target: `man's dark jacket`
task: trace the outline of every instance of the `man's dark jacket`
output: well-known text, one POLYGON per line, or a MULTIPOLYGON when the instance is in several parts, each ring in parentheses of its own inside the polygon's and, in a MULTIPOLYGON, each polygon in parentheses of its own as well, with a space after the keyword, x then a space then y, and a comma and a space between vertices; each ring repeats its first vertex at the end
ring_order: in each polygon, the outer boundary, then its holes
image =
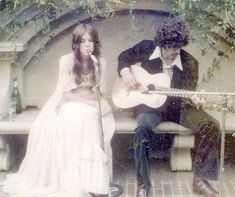
MULTIPOLYGON (((155 42, 150 40, 144 40, 132 47, 124 51, 119 55, 118 60, 118 70, 119 76, 121 71, 124 67, 128 67, 132 65, 137 63, 141 63, 141 65, 145 70, 151 74, 154 74, 163 72, 162 61, 160 58, 157 58, 149 60, 149 58, 153 53, 156 47, 155 42)), ((171 88, 175 88, 179 89, 195 91, 196 89, 198 78, 198 63, 196 59, 184 50, 181 50, 180 55, 183 70, 180 70, 177 66, 173 67, 173 74, 171 84, 171 88)), ((149 111, 153 111, 157 110, 163 112, 167 115, 166 119, 174 121, 179 123, 180 114, 180 110, 185 108, 189 109, 191 107, 182 100, 184 99, 173 97, 168 97, 168 98, 164 105, 157 109, 153 109, 144 105, 140 105, 134 109, 137 114, 139 113, 149 111)))

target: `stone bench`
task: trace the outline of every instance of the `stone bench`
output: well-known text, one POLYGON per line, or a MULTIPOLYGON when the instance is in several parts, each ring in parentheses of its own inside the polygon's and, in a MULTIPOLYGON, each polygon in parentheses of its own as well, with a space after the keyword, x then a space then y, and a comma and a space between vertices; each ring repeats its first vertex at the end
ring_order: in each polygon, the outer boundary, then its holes
MULTIPOLYGON (((193 131, 181 125, 169 121, 160 123, 156 128, 156 133, 167 133, 175 135, 173 144, 171 149, 170 160, 171 171, 192 171, 192 163, 191 150, 194 146, 194 138, 193 131)), ((21 114, 17 114, 14 121, 10 122, 7 117, 0 121, 0 158, 1 156, 0 170, 8 170, 10 166, 9 161, 9 155, 4 156, 4 150, 7 155, 8 148, 9 149, 8 145, 4 143, 2 136, 12 134, 28 134, 31 126, 34 121, 39 113, 40 109, 30 109, 28 110, 24 110, 21 114)), ((136 127, 137 123, 133 116, 131 112, 124 111, 116 109, 118 110, 114 110, 115 124, 115 134, 133 134, 136 127)), ((225 129, 226 133, 233 133, 235 130, 235 126, 234 122, 235 118, 235 113, 227 113, 225 129)), ((220 112, 210 111, 209 114, 210 114, 221 123, 222 117, 222 113, 220 112)))
MULTIPOLYGON (((174 171, 190 171, 192 168, 192 160, 191 156, 190 151, 194 146, 194 135, 191 135, 193 131, 175 123, 171 122, 164 122, 159 124, 157 128, 158 132, 175 134, 174 144, 173 144, 171 152, 170 161, 171 169, 174 171)), ((31 125, 36 118, 40 110, 30 109, 32 110, 27 110, 23 111, 23 113, 16 115, 15 120, 11 122, 6 118, 0 121, 0 136, 12 134, 28 134, 31 125)), ((132 117, 132 113, 119 110, 114 111, 115 121, 115 134, 133 134, 135 129, 137 125, 136 120, 132 117)), ((8 159, 9 159, 9 155, 3 156, 4 150, 6 155, 9 147, 6 143, 5 146, 3 140, 1 140, 0 147, 2 154, 2 162, 5 158, 5 162, 0 163, 0 169, 8 170, 10 166, 8 159)))
MULTIPOLYGON (((194 138, 193 131, 178 124, 171 122, 161 122, 156 129, 158 133, 168 133, 175 134, 174 142, 172 146, 170 158, 170 165, 172 171, 192 171, 192 165, 191 150, 194 146, 194 138)), ((11 122, 6 118, 0 121, 0 155, 1 159, 0 168, 2 170, 8 170, 10 166, 9 155, 6 155, 9 153, 9 149, 8 145, 4 143, 2 136, 12 134, 28 134, 31 125, 38 115, 39 111, 38 109, 32 109, 23 111, 24 112, 15 116, 15 121, 11 122)), ((133 113, 119 110, 115 110, 114 114, 115 118, 115 134, 133 134, 135 129, 137 125, 136 120, 132 116, 133 113)), ((234 122, 235 118, 235 113, 228 113, 227 115, 225 129, 227 133, 231 133, 235 131, 235 126, 234 122)), ((211 115, 221 122, 221 112, 211 112, 211 115)))
MULTIPOLYGON (((58 63, 59 57, 71 50, 69 46, 65 45, 65 41, 71 41, 71 30, 75 23, 77 23, 77 19, 82 20, 87 17, 80 12, 76 20, 71 20, 72 12, 67 14, 62 10, 61 16, 64 15, 63 19, 56 29, 50 43, 48 40, 48 50, 44 51, 43 55, 39 56, 36 54, 41 48, 41 38, 37 31, 33 32, 31 28, 27 28, 17 31, 17 42, 4 42, 0 43, 0 74, 1 72, 0 83, 4 85, 0 89, 0 135, 19 134, 28 134, 31 125, 39 112, 38 110, 28 110, 16 116, 15 122, 10 122, 6 119, 1 119, 8 110, 9 99, 13 74, 13 67, 10 65, 16 60, 18 65, 16 70, 20 91, 22 96, 23 107, 30 105, 42 107, 50 96, 55 87, 56 76, 57 72, 51 72, 58 63), (46 80, 42 82, 42 75, 46 80), (30 38, 30 42, 26 41, 30 38), (16 54, 18 58, 15 59, 16 54)), ((133 45, 133 39, 128 39, 133 37, 133 33, 131 28, 129 28, 129 16, 125 14, 121 15, 121 21, 113 18, 111 23, 104 22, 106 20, 97 21, 96 25, 103 43, 102 52, 107 61, 109 66, 107 78, 110 89, 114 80, 117 75, 116 70, 116 64, 117 54, 126 48, 133 45), (110 41, 110 35, 115 35, 115 40, 110 41), (116 32, 117 27, 119 29, 119 33, 116 32), (128 20, 122 20, 127 17, 128 20), (128 28, 119 28, 120 26, 128 28), (115 50, 111 50, 115 46, 115 50)), ((193 131, 171 122, 163 122, 156 128, 163 133, 174 133, 175 137, 171 152, 170 161, 172 170, 192 170, 192 159, 190 153, 190 149, 194 147, 194 138, 193 131)), ((116 134, 133 134, 136 127, 136 122, 131 113, 115 110, 116 130, 116 134)), ((149 8, 145 9, 142 7, 145 3, 140 6, 139 16, 137 15, 139 21, 138 24, 143 30, 146 29, 146 24, 151 24, 161 20, 164 12, 160 11, 160 16, 154 12, 149 13, 149 8)), ((200 56, 199 46, 195 44, 190 46, 196 57, 203 66, 200 72, 200 77, 206 70, 205 65, 210 65, 214 60, 213 56, 200 56)), ((0 136, 0 165, 0 169, 8 169, 9 165, 2 159, 6 153, 7 147, 4 147, 4 141, 0 136)), ((234 115, 228 114, 226 131, 234 131, 234 115)), ((152 30, 150 31, 139 31, 137 39, 141 39, 147 36, 152 37, 152 30)), ((224 83, 220 83, 219 90, 224 86, 228 89, 234 89, 232 80, 229 81, 230 87, 226 79, 224 83)), ((230 74, 234 63, 233 59, 228 62, 226 58, 226 67, 230 74)), ((154 10, 163 10, 159 2, 154 1, 154 10)), ((214 86, 213 82, 205 89, 210 89, 214 86)), ((224 72, 220 75, 227 77, 226 72, 224 72)), ((217 115, 219 121, 221 115, 217 115)), ((31 13, 32 16, 37 13, 31 13)), ((111 89, 108 91, 111 93, 111 89)))
MULTIPOLYGON (((191 150, 194 146, 194 138, 193 131, 190 129, 178 124, 177 124, 173 122, 167 121, 159 124, 155 129, 156 133, 161 133, 174 134, 174 141, 171 149, 170 160, 170 166, 172 171, 191 171, 192 169, 192 163, 191 150)), ((116 125, 116 129, 115 131, 116 133, 123 134, 134 133, 134 129, 136 128, 137 124, 136 120, 133 118, 132 113, 123 111, 117 111, 114 113, 116 125)), ((150 156, 155 157, 155 154, 150 156)))

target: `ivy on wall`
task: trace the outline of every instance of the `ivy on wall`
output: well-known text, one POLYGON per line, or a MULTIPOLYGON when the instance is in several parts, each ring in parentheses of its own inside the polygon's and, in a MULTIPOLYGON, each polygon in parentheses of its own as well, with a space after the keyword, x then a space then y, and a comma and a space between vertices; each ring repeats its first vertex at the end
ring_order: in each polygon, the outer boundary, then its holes
POLYGON ((21 9, 23 10, 29 6, 36 7, 41 10, 41 13, 30 22, 31 23, 35 22, 36 26, 37 20, 43 18, 43 33, 48 36, 51 32, 51 27, 53 24, 53 20, 56 19, 57 15, 61 10, 61 6, 63 6, 75 11, 76 11, 76 8, 81 7, 90 17, 94 19, 98 16, 109 17, 113 17, 113 11, 119 6, 128 6, 131 10, 131 6, 136 2, 131 0, 130 3, 124 2, 119 1, 121 0, 105 0, 107 1, 101 0, 56 0, 58 1, 52 0, 0 0, 0 33, 7 34, 7 40, 13 40, 12 37, 14 37, 14 32, 25 25, 27 23, 30 21, 20 21, 17 15, 21 9))
MULTIPOLYGON (((174 0, 166 2, 171 6, 172 11, 182 16, 193 25, 201 32, 201 36, 207 39, 211 47, 215 47, 219 42, 224 41, 230 46, 229 51, 234 53, 235 49, 235 0, 206 0, 208 1, 200 0, 174 0)), ((45 26, 47 26, 48 21, 52 20, 56 17, 56 13, 59 11, 56 5, 54 0, 0 0, 0 5, 1 19, 4 23, 1 23, 0 30, 5 30, 9 28, 13 28, 14 26, 21 25, 17 21, 16 12, 16 8, 33 4, 39 7, 43 12, 45 22, 45 26), (15 21, 10 25, 5 23, 7 21, 3 21, 7 16, 9 21, 15 21), (5 17, 1 16, 5 15, 5 17)), ((134 0, 91 0, 59 0, 60 3, 72 9, 78 6, 84 7, 88 14, 94 17, 98 15, 105 15, 105 17, 112 17, 112 13, 118 6, 123 6, 130 9, 130 14, 132 13, 131 10, 135 3, 138 3, 134 0)), ((132 16, 133 20, 136 19, 132 16)), ((163 1, 165 0, 158 0, 163 1)))
MULTIPOLYGON (((212 49, 217 52, 217 57, 214 58, 212 64, 208 69, 206 73, 203 74, 202 79, 202 83, 209 82, 214 76, 214 72, 220 69, 221 65, 220 63, 224 58, 228 58, 235 53, 235 0, 206 0, 208 1, 200 0, 178 0, 171 4, 173 12, 178 13, 182 16, 196 29, 200 32, 198 35, 197 39, 206 40, 212 49), (225 43, 227 47, 220 48, 221 43, 225 43)), ((201 55, 206 55, 206 50, 201 48, 201 55)))
MULTIPOLYGON (((220 60, 228 57, 235 53, 235 0, 174 0, 170 1, 168 0, 167 2, 171 8, 172 12, 183 17, 196 29, 200 32, 198 35, 197 39, 207 40, 212 49, 216 50, 217 55, 212 64, 208 69, 207 73, 203 77, 203 82, 209 82, 214 75, 214 71, 220 68, 220 60), (226 43, 226 48, 222 50, 220 46, 221 42, 226 43)), ((77 7, 81 7, 93 18, 101 15, 104 17, 112 17, 115 12, 114 11, 121 7, 130 10, 130 18, 132 22, 132 29, 134 33, 138 33, 135 24, 137 22, 135 17, 132 13, 132 9, 138 1, 132 0, 55 0, 0 0, 0 34, 11 34, 14 38, 14 33, 17 28, 19 28, 29 21, 20 22, 17 16, 17 12, 27 6, 33 5, 40 9, 43 19, 43 35, 46 35, 44 43, 45 43, 53 37, 53 22, 57 15, 60 11, 59 4, 75 10, 77 7)), ((201 55, 206 55, 206 50, 202 48, 201 51, 201 55)), ((167 0, 158 0, 162 2, 167 0)), ((35 17, 35 25, 37 19, 35 17)))

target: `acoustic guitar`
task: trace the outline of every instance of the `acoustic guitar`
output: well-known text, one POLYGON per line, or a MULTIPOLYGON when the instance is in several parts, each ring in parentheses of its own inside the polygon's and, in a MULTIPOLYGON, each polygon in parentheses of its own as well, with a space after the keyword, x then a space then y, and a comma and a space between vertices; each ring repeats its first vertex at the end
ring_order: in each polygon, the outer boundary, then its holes
POLYGON ((224 96, 235 96, 235 93, 213 92, 201 92, 184 90, 180 89, 170 88, 170 83, 171 81, 168 75, 164 73, 150 74, 143 68, 137 65, 131 65, 131 71, 139 85, 136 90, 131 90, 126 87, 124 80, 120 77, 116 78, 113 86, 112 97, 113 102, 117 107, 125 109, 134 107, 139 105, 144 104, 152 108, 158 108, 162 106, 165 102, 168 96, 181 97, 186 98, 190 98, 195 95, 202 96, 206 101, 210 95, 218 98, 214 98, 212 102, 221 103, 224 96))

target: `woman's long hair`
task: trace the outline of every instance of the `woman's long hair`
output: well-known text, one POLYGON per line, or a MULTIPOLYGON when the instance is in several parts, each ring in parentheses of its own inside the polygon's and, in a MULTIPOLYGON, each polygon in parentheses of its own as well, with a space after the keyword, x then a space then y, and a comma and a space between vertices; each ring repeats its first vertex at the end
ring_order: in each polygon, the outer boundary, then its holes
MULTIPOLYGON (((80 49, 80 45, 82 41, 82 36, 86 33, 88 33, 91 37, 94 43, 94 48, 93 55, 95 55, 99 61, 100 53, 100 48, 101 46, 99 41, 98 34, 97 30, 92 26, 88 24, 80 24, 73 30, 72 39, 72 50, 74 51, 75 57, 75 64, 73 68, 73 73, 74 73, 76 77, 76 81, 79 85, 82 81, 82 65, 83 61, 81 55, 80 49)), ((94 82, 96 81, 94 64, 90 57, 88 67, 92 72, 92 79, 94 82)))

